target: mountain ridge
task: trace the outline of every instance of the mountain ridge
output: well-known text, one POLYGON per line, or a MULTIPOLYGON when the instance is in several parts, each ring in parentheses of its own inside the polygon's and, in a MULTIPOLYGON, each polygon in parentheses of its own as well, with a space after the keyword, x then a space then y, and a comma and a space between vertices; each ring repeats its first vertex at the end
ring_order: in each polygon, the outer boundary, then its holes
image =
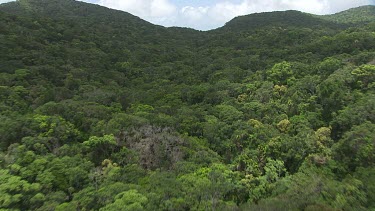
POLYGON ((127 12, 108 8, 99 5, 73 0, 20 0, 18 1, 1 4, 0 8, 5 12, 22 16, 31 13, 30 15, 41 15, 55 19, 59 19, 59 17, 64 17, 64 19, 69 19, 80 18, 89 19, 91 18, 99 22, 104 21, 111 22, 115 21, 119 22, 123 24, 129 24, 128 21, 131 20, 133 25, 152 25, 157 26, 127 12), (119 20, 109 20, 108 17, 117 17, 119 20))
MULTIPOLYGON (((265 19, 272 19, 266 25, 274 23, 282 23, 280 19, 284 21, 284 24, 295 24, 297 27, 302 25, 300 20, 294 21, 291 19, 298 18, 306 19, 310 18, 309 22, 318 25, 316 22, 334 27, 336 23, 342 26, 346 24, 366 22, 375 20, 375 5, 368 5, 352 8, 337 13, 328 15, 315 15, 294 10, 278 11, 253 13, 236 17, 225 23, 223 26, 206 31, 211 31, 220 30, 227 27, 229 31, 234 28, 238 28, 237 24, 245 28, 252 28, 265 25, 262 23, 256 23, 265 19), (286 15, 290 15, 289 19, 286 15)), ((64 0, 60 1, 56 0, 18 0, 20 1, 5 3, 1 4, 0 9, 2 8, 9 13, 14 13, 20 15, 24 15, 17 11, 15 7, 17 5, 25 8, 28 5, 32 5, 29 9, 36 7, 37 9, 35 13, 42 12, 46 15, 61 15, 75 17, 90 17, 90 10, 96 13, 100 12, 98 19, 105 20, 107 16, 103 13, 115 13, 124 18, 115 21, 123 22, 127 18, 132 19, 140 24, 149 24, 159 27, 164 27, 159 25, 151 23, 142 19, 139 17, 123 11, 109 8, 91 3, 82 2, 74 0, 64 0), (53 8, 55 11, 48 10, 48 8, 44 6, 49 4, 60 5, 60 9, 53 8), (82 9, 80 8, 90 5, 88 10, 82 9), (69 5, 69 9, 63 8, 69 5), (72 3, 76 5, 71 6, 72 3)), ((190 27, 184 27, 173 26, 164 28, 180 28, 182 29, 190 27)))
POLYGON ((340 28, 344 26, 342 24, 334 23, 330 21, 322 19, 311 14, 298 11, 294 10, 288 10, 286 11, 278 11, 257 13, 241 16, 236 17, 228 22, 222 27, 218 29, 239 30, 244 30, 249 29, 251 30, 263 27, 270 26, 274 26, 278 27, 287 26, 301 27, 316 28, 323 27, 321 26, 332 28, 340 28))
POLYGON ((323 15, 319 17, 323 18, 323 19, 339 23, 353 24, 358 23, 365 23, 370 22, 375 20, 375 5, 367 5, 365 6, 364 6, 353 8, 333 14, 329 15, 323 15))

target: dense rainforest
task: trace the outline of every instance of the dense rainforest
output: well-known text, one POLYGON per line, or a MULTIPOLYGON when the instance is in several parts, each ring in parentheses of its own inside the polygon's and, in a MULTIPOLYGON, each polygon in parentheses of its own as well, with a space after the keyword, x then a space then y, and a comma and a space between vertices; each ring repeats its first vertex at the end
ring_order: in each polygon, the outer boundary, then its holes
POLYGON ((0 5, 0 210, 101 210, 333 210, 375 210, 375 6, 359 7, 333 15, 319 16, 293 11, 262 13, 237 17, 218 29, 205 31, 174 27, 168 28, 151 24, 131 14, 73 0, 19 0, 0 5))

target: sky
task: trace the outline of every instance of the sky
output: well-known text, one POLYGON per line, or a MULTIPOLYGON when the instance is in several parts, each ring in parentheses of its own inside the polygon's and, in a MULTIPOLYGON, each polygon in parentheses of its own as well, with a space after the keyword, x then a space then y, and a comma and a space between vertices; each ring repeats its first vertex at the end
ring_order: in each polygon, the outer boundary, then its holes
MULTIPOLYGON (((128 12, 152 23, 169 27, 170 26, 188 27, 200 30, 207 30, 217 28, 224 25, 227 22, 237 16, 260 12, 278 11, 287 10, 296 10, 316 14, 330 14, 345 10, 354 7, 365 5, 375 5, 375 0, 80 0, 82 1, 101 5, 110 8, 128 12)), ((0 0, 0 3, 7 2, 11 0, 0 0)))

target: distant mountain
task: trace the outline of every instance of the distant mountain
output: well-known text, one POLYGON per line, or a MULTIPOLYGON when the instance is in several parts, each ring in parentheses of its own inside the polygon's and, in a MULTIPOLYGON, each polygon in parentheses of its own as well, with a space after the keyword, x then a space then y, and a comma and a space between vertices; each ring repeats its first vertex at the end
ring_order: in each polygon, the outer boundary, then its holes
MULTIPOLYGON (((242 49, 241 56, 237 53, 227 53, 227 57, 233 59, 245 58, 249 55, 257 54, 262 58, 266 58, 275 61, 295 56, 288 53, 281 53, 285 50, 299 52, 301 48, 308 52, 304 45, 315 41, 322 36, 333 36, 350 25, 331 21, 321 18, 327 16, 317 16, 297 11, 269 12, 246 15, 235 18, 220 28, 206 32, 202 32, 191 29, 175 27, 168 28, 152 24, 126 12, 110 9, 100 6, 72 0, 20 0, 0 5, 0 14, 3 18, 0 31, 5 35, 19 35, 18 42, 10 41, 7 36, 2 38, 4 43, 12 43, 13 48, 7 48, 5 44, 1 46, 0 69, 10 70, 16 67, 20 68, 38 63, 40 57, 36 56, 42 51, 37 51, 33 54, 28 49, 37 46, 48 49, 52 43, 63 46, 66 51, 62 51, 54 56, 65 58, 62 60, 78 65, 86 66, 93 70, 90 55, 85 55, 85 48, 74 43, 78 41, 93 48, 95 53, 105 53, 99 58, 106 61, 100 63, 108 68, 120 62, 129 61, 136 67, 149 67, 166 63, 190 59, 189 65, 201 67, 207 65, 204 59, 212 60, 221 59, 211 50, 223 48, 242 49), (13 49, 21 45, 18 54, 12 56, 13 49), (77 52, 82 52, 80 56, 85 58, 74 56, 77 52), (249 37, 249 33, 259 33, 255 36, 249 37), (191 54, 200 57, 192 59, 191 54), (28 37, 22 35, 27 31, 28 37), (23 60, 18 58, 23 54, 23 60), (79 50, 72 50, 79 47, 79 50)), ((256 63, 262 63, 260 67, 255 65, 250 68, 263 68, 267 61, 262 59, 256 63)), ((247 63, 241 63, 241 67, 247 67, 247 63)), ((359 9, 349 10, 349 13, 355 12, 359 9)), ((199 68, 192 68, 200 73, 199 68)))
POLYGON ((83 27, 95 28, 100 27, 106 27, 108 31, 103 30, 97 32, 102 33, 111 33, 117 37, 118 37, 117 32, 127 36, 133 36, 139 38, 146 34, 153 34, 157 38, 160 36, 164 37, 170 35, 177 36, 181 33, 178 31, 192 31, 184 28, 172 28, 166 31, 166 27, 155 25, 144 20, 127 12, 111 9, 98 5, 72 0, 19 0, 0 5, 0 12, 24 17, 41 18, 47 18, 68 23, 68 22, 81 25, 83 27))
POLYGON ((55 19, 74 19, 78 18, 85 19, 90 19, 98 21, 103 22, 109 21, 115 23, 115 22, 127 25, 130 24, 136 25, 143 24, 151 24, 129 13, 121 11, 109 9, 98 5, 92 4, 88 4, 83 2, 71 0, 19 0, 17 1, 11 2, 0 5, 0 10, 12 14, 19 15, 26 16, 24 15, 40 16, 49 17, 55 19))
POLYGON ((365 6, 354 8, 331 15, 314 15, 293 10, 285 11, 265 12, 246 15, 237 17, 226 23, 224 27, 218 29, 220 30, 235 31, 242 31, 255 30, 257 29, 271 26, 276 27, 290 27, 313 28, 321 28, 323 27, 333 29, 344 28, 350 26, 346 24, 361 23, 365 23, 375 21, 375 6, 369 5, 370 6, 365 6))
POLYGON ((368 5, 370 6, 365 6, 354 8, 334 14, 321 16, 319 17, 326 20, 333 21, 339 23, 363 23, 368 22, 375 21, 375 6, 373 5, 368 5))
POLYGON ((298 11, 290 10, 288 11, 282 11, 270 12, 258 13, 242 16, 237 17, 226 23, 222 29, 230 31, 237 30, 243 31, 244 30, 253 30, 257 29, 271 26, 282 27, 291 27, 314 28, 320 28, 324 27, 333 28, 340 28, 341 25, 325 20, 307 13, 305 13, 298 11))
MULTIPOLYGON (((152 26, 159 27, 141 19, 129 13, 121 11, 110 9, 97 5, 71 0, 19 0, 14 2, 6 3, 0 5, 0 11, 12 14, 24 16, 27 15, 46 16, 55 19, 73 19, 82 18, 86 20, 96 21, 97 23, 110 24, 114 26, 132 26, 138 28, 140 25, 145 26, 152 26)), ((233 30, 251 30, 268 26, 288 26, 313 28, 325 26, 331 28, 342 27, 342 24, 375 21, 375 6, 363 6, 343 11, 335 14, 319 16, 292 10, 286 11, 281 11, 257 13, 236 17, 228 22, 224 26, 218 29, 233 30)))
MULTIPOLYGON (((103 52, 112 56, 102 56, 101 59, 107 59, 110 57, 113 63, 125 60, 130 57, 136 58, 137 63, 145 65, 151 60, 160 61, 168 61, 169 54, 161 54, 158 52, 172 52, 178 47, 185 48, 189 47, 192 40, 188 36, 194 36, 198 31, 182 28, 167 28, 152 24, 126 12, 115 10, 92 4, 71 0, 18 0, 20 1, 11 2, 0 5, 0 14, 2 16, 2 26, 0 30, 4 31, 4 35, 8 34, 19 34, 20 40, 14 45, 23 45, 23 39, 26 45, 36 44, 47 48, 52 43, 70 43, 74 41, 78 41, 84 43, 90 43, 91 46, 97 48, 95 52, 103 52), (27 41, 25 37, 20 34, 20 30, 27 32, 32 39, 27 41), (139 54, 134 54, 130 55, 129 52, 134 52, 135 48, 139 54), (182 37, 187 37, 187 39, 182 39, 182 37), (155 55, 151 58, 150 54, 155 55)), ((5 53, 11 49, 7 48, 2 51, 0 55, 5 55, 0 58, 0 69, 11 61, 8 57, 12 54, 5 53)), ((16 63, 21 67, 19 59, 16 63)), ((64 52, 57 56, 63 56, 64 52)), ((178 53, 172 57, 178 57, 178 53)), ((78 59, 75 63, 80 63, 78 59)), ((25 54, 29 54, 26 50, 25 54)))

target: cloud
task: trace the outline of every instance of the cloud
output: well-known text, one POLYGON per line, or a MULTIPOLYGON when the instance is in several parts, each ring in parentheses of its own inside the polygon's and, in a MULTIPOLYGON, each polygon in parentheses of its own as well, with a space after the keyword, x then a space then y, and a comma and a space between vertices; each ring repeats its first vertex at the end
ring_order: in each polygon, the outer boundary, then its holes
POLYGON ((329 3, 330 9, 329 13, 334 13, 338 12, 351 8, 365 5, 369 5, 374 4, 374 1, 372 0, 334 0, 330 0, 329 3))
POLYGON ((0 0, 0 4, 12 1, 15 1, 13 0, 0 0))
POLYGON ((169 2, 169 0, 101 0, 97 3, 100 5, 115 9, 126 11, 142 18, 149 21, 154 22, 165 22, 168 18, 172 16, 176 13, 177 9, 175 5, 169 2))
POLYGON ((123 10, 131 13, 153 23, 168 26, 181 26, 204 30, 216 28, 221 26, 225 23, 237 16, 260 12, 287 10, 296 10, 316 14, 326 14, 333 13, 353 7, 364 5, 371 4, 373 0, 311 0, 307 1, 295 0, 221 0, 215 1, 210 5, 203 6, 191 5, 185 5, 178 7, 172 2, 177 0, 100 0, 98 4, 108 7, 123 10))

